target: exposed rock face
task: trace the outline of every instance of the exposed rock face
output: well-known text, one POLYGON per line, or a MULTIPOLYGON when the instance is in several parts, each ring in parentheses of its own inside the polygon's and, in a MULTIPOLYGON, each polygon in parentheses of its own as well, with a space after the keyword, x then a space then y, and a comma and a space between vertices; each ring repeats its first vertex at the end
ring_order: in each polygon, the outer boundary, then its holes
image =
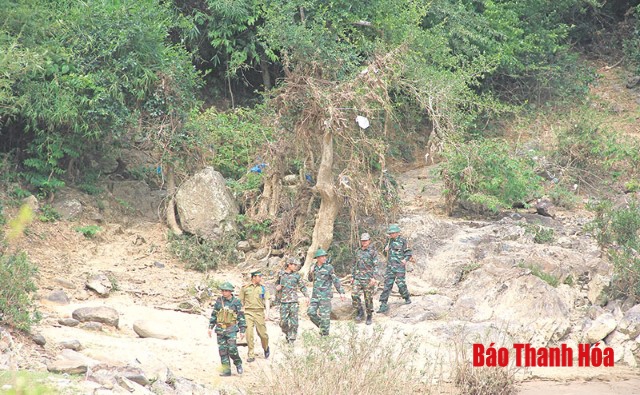
POLYGON ((617 330, 622 333, 633 339, 637 338, 640 334, 640 304, 633 307, 625 313, 621 321, 619 322, 617 330))
POLYGON ((186 231, 208 239, 216 239, 220 237, 226 232, 235 229, 235 218, 238 213, 237 204, 228 190, 222 175, 211 167, 207 167, 190 178, 181 185, 176 195, 176 203, 181 226, 186 231))
POLYGON ((113 196, 118 201, 119 207, 117 209, 128 214, 136 214, 141 215, 150 220, 158 221, 158 208, 162 203, 166 195, 166 191, 162 190, 152 190, 144 181, 134 180, 126 180, 124 181, 114 181, 109 185, 109 189, 113 196))
POLYGON ((58 201, 54 202, 52 206, 60 215, 63 219, 67 220, 76 219, 81 215, 83 211, 83 207, 81 202, 75 199, 65 199, 58 201))

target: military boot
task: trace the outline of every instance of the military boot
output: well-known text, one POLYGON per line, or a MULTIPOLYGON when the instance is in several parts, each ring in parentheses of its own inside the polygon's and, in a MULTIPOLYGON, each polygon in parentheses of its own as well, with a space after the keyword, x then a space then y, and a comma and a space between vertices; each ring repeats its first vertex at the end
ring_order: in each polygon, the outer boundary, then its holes
POLYGON ((405 300, 405 304, 411 304, 412 302, 410 298, 411 297, 406 297, 405 300))
POLYGON ((362 307, 359 307, 358 310, 357 314, 355 318, 355 321, 359 322, 363 320, 364 316, 364 311, 362 307))
POLYGON ((372 323, 372 314, 370 311, 367 315, 366 320, 366 325, 371 325, 372 323))
POLYGON ((388 311, 389 309, 389 308, 386 302, 383 302, 380 306, 379 310, 376 312, 380 313, 384 313, 388 311))
POLYGON ((231 374, 230 365, 222 365, 221 368, 221 374, 220 372, 219 376, 231 376, 231 374))

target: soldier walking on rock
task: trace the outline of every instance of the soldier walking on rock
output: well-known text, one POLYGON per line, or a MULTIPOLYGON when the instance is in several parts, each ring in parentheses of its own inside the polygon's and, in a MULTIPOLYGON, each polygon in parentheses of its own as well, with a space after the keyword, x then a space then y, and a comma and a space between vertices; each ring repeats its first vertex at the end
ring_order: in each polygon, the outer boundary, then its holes
POLYGON ((251 362, 255 361, 254 344, 254 327, 260 339, 265 358, 268 359, 270 355, 269 340, 265 321, 269 319, 269 313, 270 303, 269 299, 270 295, 262 284, 262 273, 258 271, 251 272, 251 283, 242 287, 240 294, 240 299, 244 307, 247 324, 247 332, 248 356, 247 361, 251 362))
POLYGON ((363 233, 360 238, 361 242, 361 248, 356 251, 356 257, 352 272, 352 282, 353 286, 352 297, 353 306, 357 311, 356 321, 360 322, 364 317, 364 313, 366 308, 366 325, 372 325, 373 301, 373 294, 375 291, 376 281, 376 277, 378 273, 378 261, 377 252, 370 245, 371 242, 369 233, 363 233), (360 296, 364 295, 364 310, 360 296))
POLYGON ((299 289, 305 298, 307 297, 307 289, 300 275, 297 271, 299 263, 297 259, 293 258, 288 258, 285 265, 285 270, 280 274, 276 284, 276 290, 281 293, 280 300, 280 326, 286 337, 288 343, 292 343, 296 340, 298 329, 299 306, 297 290, 299 289))
POLYGON ((387 255, 387 266, 385 274, 384 288, 379 300, 381 304, 378 312, 381 313, 387 312, 389 308, 387 304, 394 282, 397 284, 400 294, 405 300, 406 304, 411 304, 410 295, 405 282, 406 270, 406 265, 412 255, 408 245, 406 239, 400 236, 400 229, 397 224, 393 224, 388 227, 387 233, 389 240, 384 250, 387 255))
POLYGON ((236 341, 238 330, 240 333, 240 337, 243 338, 246 328, 246 323, 240 300, 232 295, 234 288, 231 283, 225 282, 220 287, 222 292, 222 296, 216 300, 209 322, 208 336, 211 337, 213 330, 216 333, 218 346, 222 367, 222 371, 219 376, 231 376, 230 361, 230 356, 233 361, 239 374, 243 373, 242 361, 238 352, 236 341))
POLYGON ((311 320, 320 330, 321 336, 328 336, 329 332, 331 307, 332 289, 332 283, 340 294, 340 299, 344 301, 344 291, 339 279, 336 275, 333 266, 327 262, 327 252, 321 248, 313 255, 317 262, 309 272, 307 279, 313 283, 313 289, 310 304, 307 312, 311 320))

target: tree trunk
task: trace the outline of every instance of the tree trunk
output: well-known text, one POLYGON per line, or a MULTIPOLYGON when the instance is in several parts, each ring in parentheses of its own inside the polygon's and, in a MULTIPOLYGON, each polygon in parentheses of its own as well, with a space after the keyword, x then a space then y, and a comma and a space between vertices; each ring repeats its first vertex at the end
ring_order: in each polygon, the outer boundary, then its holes
POLYGON ((270 74, 267 61, 265 60, 261 57, 260 62, 260 66, 262 75, 263 83, 265 91, 271 90, 272 86, 271 78, 270 74))
POLYGON ((322 155, 317 177, 317 182, 315 187, 321 198, 321 202, 316 219, 312 238, 312 242, 307 252, 305 262, 301 272, 304 279, 312 265, 314 252, 319 248, 327 249, 330 245, 333 239, 334 224, 339 211, 339 198, 334 187, 332 168, 333 164, 333 137, 332 132, 328 131, 323 135, 322 155))
POLYGON ((183 231, 182 230, 177 223, 175 212, 175 200, 174 200, 176 192, 175 177, 173 167, 169 165, 167 168, 167 190, 169 198, 166 209, 166 215, 167 223, 172 232, 177 235, 182 235, 183 231))
POLYGON ((260 198, 257 216, 263 219, 269 217, 276 217, 280 202, 281 188, 282 190, 281 175, 279 172, 274 172, 264 176, 265 178, 262 194, 260 198))

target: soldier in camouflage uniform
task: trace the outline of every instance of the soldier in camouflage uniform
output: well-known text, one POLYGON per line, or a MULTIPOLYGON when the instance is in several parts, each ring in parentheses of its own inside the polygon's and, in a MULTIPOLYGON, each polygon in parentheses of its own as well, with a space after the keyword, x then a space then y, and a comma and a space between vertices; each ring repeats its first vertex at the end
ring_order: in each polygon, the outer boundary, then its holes
POLYGON ((208 334, 210 338, 214 330, 216 334, 218 346, 222 367, 222 371, 219 376, 231 376, 230 361, 230 356, 233 361, 239 374, 243 374, 242 361, 238 352, 236 341, 238 330, 243 338, 246 328, 245 318, 240 300, 232 295, 234 288, 231 283, 225 282, 220 287, 222 294, 215 302, 209 323, 208 334))
POLYGON ((313 255, 317 262, 309 272, 308 276, 308 280, 313 282, 313 289, 310 304, 307 312, 311 320, 320 330, 321 336, 328 336, 329 333, 330 321, 332 290, 332 283, 340 294, 341 300, 344 300, 344 291, 339 279, 336 275, 333 266, 327 262, 327 252, 321 248, 313 255))
POLYGON ((285 265, 285 270, 280 273, 276 283, 276 289, 280 294, 280 326, 286 337, 288 343, 293 343, 297 337, 299 309, 297 289, 300 290, 305 298, 307 297, 307 289, 300 275, 297 271, 299 263, 297 259, 293 258, 288 258, 285 265))
POLYGON ((406 239, 400 236, 400 227, 396 224, 391 224, 387 231, 389 240, 384 250, 387 255, 387 266, 385 275, 384 288, 380 298, 381 305, 378 312, 383 313, 388 311, 388 307, 387 302, 393 286, 394 282, 397 284, 400 294, 405 300, 406 304, 411 304, 410 295, 405 282, 406 268, 406 264, 411 258, 412 254, 407 243, 406 239))
POLYGON ((376 279, 378 272, 378 260, 377 253, 374 249, 370 247, 370 235, 367 233, 363 233, 360 238, 361 242, 361 248, 356 251, 356 257, 352 271, 352 282, 353 286, 352 297, 353 306, 357 311, 356 321, 361 321, 364 317, 364 311, 360 296, 364 295, 365 306, 366 310, 366 324, 370 326, 372 322, 373 304, 373 293, 375 293, 376 279))

